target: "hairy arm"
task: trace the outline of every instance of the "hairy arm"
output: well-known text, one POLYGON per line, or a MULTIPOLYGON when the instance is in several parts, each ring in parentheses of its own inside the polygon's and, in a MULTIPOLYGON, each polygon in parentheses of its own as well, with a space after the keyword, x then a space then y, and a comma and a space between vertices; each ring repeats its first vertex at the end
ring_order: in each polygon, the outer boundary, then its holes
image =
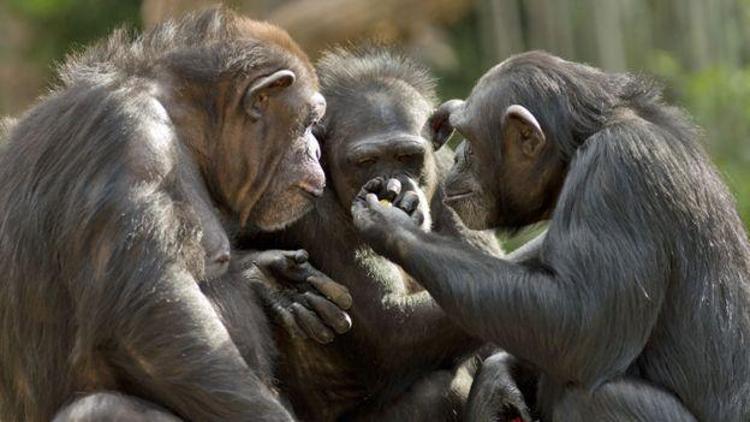
POLYGON ((590 386, 624 371, 642 350, 656 321, 667 288, 666 269, 670 265, 656 231, 648 231, 650 211, 641 205, 648 194, 637 172, 609 151, 601 151, 606 144, 599 143, 582 152, 575 162, 543 246, 539 263, 517 264, 478 253, 455 241, 417 230, 399 210, 387 209, 363 194, 353 205, 355 222, 377 251, 400 265, 417 279, 454 320, 466 329, 518 356, 533 362, 549 374, 563 380, 590 386))
POLYGON ((102 222, 88 238, 92 243, 84 249, 100 251, 95 258, 91 282, 79 286, 81 294, 76 304, 83 335, 81 346, 91 351, 104 343, 108 362, 129 387, 168 407, 182 417, 198 420, 248 420, 260 417, 271 420, 292 420, 290 416, 241 357, 225 326, 189 270, 190 222, 180 221, 179 210, 170 196, 156 186, 152 192, 145 185, 121 191, 122 202, 113 201, 112 208, 104 207, 96 221, 102 222))

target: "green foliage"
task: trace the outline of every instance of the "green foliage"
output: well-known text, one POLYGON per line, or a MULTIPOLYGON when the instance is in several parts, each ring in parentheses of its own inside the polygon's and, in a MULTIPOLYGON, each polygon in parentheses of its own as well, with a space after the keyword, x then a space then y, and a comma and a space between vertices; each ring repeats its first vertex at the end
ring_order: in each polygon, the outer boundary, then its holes
POLYGON ((34 28, 24 53, 28 59, 45 66, 60 60, 73 48, 78 48, 109 33, 113 28, 124 25, 138 28, 140 21, 140 1, 134 0, 7 0, 9 9, 14 15, 31 24, 34 28))
POLYGON ((486 70, 485 60, 480 47, 480 37, 477 28, 477 15, 471 15, 456 25, 444 29, 448 31, 452 45, 455 50, 459 66, 453 69, 436 72, 439 82, 439 90, 440 98, 447 100, 453 98, 465 98, 474 84, 486 70))

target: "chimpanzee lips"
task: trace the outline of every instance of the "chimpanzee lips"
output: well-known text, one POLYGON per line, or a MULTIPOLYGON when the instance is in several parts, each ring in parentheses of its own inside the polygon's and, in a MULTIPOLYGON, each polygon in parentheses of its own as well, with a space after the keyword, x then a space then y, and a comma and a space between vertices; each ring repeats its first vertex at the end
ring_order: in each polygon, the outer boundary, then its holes
POLYGON ((313 197, 317 198, 322 196, 324 190, 325 184, 321 187, 312 185, 312 184, 305 182, 301 182, 296 185, 299 189, 313 197))

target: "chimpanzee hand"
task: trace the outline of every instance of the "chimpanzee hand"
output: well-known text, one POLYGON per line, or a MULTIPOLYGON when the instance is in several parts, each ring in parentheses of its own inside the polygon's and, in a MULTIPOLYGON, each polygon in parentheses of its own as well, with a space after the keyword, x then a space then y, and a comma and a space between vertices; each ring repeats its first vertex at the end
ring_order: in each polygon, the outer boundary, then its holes
POLYGON ((353 201, 351 211, 354 223, 360 233, 377 251, 379 247, 389 242, 389 238, 394 230, 401 230, 407 228, 419 229, 425 220, 425 215, 421 208, 419 195, 413 189, 405 190, 402 194, 402 186, 400 181, 396 179, 386 179, 379 177, 367 182, 353 201))
POLYGON ((320 343, 330 343, 334 338, 336 333, 341 334, 351 330, 351 319, 345 311, 352 306, 352 298, 347 288, 337 283, 313 267, 308 261, 309 256, 305 250, 288 251, 278 250, 267 250, 252 253, 233 261, 234 265, 244 269, 253 266, 260 270, 265 276, 267 291, 262 294, 273 317, 293 336, 304 338, 311 338, 320 343))

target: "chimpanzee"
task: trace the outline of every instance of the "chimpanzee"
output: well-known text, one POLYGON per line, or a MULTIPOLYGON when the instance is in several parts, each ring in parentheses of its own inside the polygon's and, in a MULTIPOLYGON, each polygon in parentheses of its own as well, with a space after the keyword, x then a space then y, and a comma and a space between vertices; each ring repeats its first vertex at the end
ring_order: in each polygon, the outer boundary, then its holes
MULTIPOLYGON (((301 419, 326 421, 340 419, 445 420, 457 417, 468 393, 471 377, 466 368, 457 368, 456 363, 461 357, 477 349, 481 342, 469 336, 452 323, 423 289, 413 287, 400 268, 372 252, 355 231, 349 210, 352 199, 364 183, 377 174, 392 177, 412 195, 412 203, 421 205, 418 213, 423 231, 430 228, 430 215, 441 216, 434 224, 435 229, 456 236, 470 248, 481 247, 488 253, 498 253, 500 249, 493 234, 470 232, 458 219, 438 210, 432 212, 423 203, 437 197, 438 181, 436 158, 431 144, 421 136, 421 130, 435 103, 434 83, 426 69, 399 55, 376 46, 333 50, 324 55, 318 66, 322 92, 328 103, 327 114, 315 131, 323 150, 322 157, 329 184, 313 211, 285 230, 266 239, 272 246, 302 248, 309 251, 311 262, 323 272, 349 288, 355 304, 350 311, 353 321, 353 331, 324 346, 285 335, 277 336, 280 351, 278 375, 282 389, 301 419)), ((443 208, 439 199, 432 203, 443 208)))
POLYGON ((324 115, 325 103, 309 60, 283 30, 217 8, 166 23, 133 40, 123 30, 65 62, 60 72, 60 86, 13 124, 0 159, 0 265, 3 276, 0 295, 0 420, 49 420, 61 406, 78 395, 91 394, 59 415, 59 419, 139 413, 143 402, 127 395, 149 399, 181 417, 193 420, 291 420, 291 415, 265 381, 273 346, 263 314, 243 285, 246 276, 232 278, 235 302, 202 293, 203 286, 221 286, 225 278, 204 281, 204 256, 213 256, 220 267, 207 270, 225 273, 226 251, 222 228, 208 223, 203 212, 216 209, 233 224, 267 231, 281 228, 308 212, 324 188, 324 174, 317 160, 318 146, 310 128, 324 115), (239 303, 245 307, 242 327, 226 326, 222 318, 233 319, 239 303), (215 229, 216 239, 200 238, 215 229))
POLYGON ((385 207, 378 202, 378 194, 389 189, 384 178, 368 183, 352 204, 355 225, 374 250, 393 260, 416 278, 458 325, 534 365, 542 374, 536 398, 543 420, 607 421, 660 420, 750 420, 750 245, 731 196, 699 144, 697 132, 683 112, 662 102, 659 87, 631 74, 610 74, 537 51, 508 58, 481 78, 466 102, 452 101, 442 105, 429 122, 439 144, 454 127, 467 141, 446 183, 447 201, 473 229, 496 227, 512 229, 547 218, 552 219, 537 259, 519 265, 471 250, 450 239, 419 230, 407 213, 397 207, 385 207))

